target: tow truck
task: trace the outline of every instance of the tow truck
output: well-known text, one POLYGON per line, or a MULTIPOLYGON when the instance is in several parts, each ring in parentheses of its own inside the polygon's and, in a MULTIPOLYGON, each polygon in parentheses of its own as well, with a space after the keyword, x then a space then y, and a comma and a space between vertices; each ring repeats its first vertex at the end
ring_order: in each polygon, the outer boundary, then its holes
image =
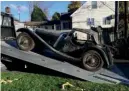
MULTIPOLYGON (((14 24, 14 20, 12 16, 9 14, 3 13, 2 11, 1 16, 1 62, 5 63, 5 61, 9 61, 10 62, 16 67, 25 67, 23 66, 28 65, 27 63, 36 65, 50 69, 56 71, 78 78, 88 81, 94 82, 96 83, 100 83, 117 84, 121 83, 125 84, 129 84, 129 81, 119 69, 114 65, 111 67, 102 68, 94 71, 89 71, 76 65, 72 65, 74 64, 67 61, 62 60, 64 59, 55 59, 41 54, 34 51, 30 51, 21 50, 21 48, 19 48, 19 46, 17 38, 14 24)), ((37 37, 41 40, 42 40, 39 36, 37 37)), ((30 32, 34 34, 36 33, 30 32)), ((25 46, 21 47, 24 48, 24 47, 25 46)), ((7 64, 5 65, 8 66, 7 64)), ((8 68, 10 67, 6 67, 8 68)))

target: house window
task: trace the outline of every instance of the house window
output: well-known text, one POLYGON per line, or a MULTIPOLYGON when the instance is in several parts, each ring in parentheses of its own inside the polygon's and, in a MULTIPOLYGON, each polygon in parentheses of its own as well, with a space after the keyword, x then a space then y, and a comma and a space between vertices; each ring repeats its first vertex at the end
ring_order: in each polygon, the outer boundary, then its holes
POLYGON ((87 25, 91 25, 90 20, 90 18, 87 18, 87 25))
POLYGON ((97 7, 97 1, 92 1, 92 9, 96 9, 97 7))
POLYGON ((111 21, 109 19, 105 18, 103 18, 103 25, 107 25, 111 24, 111 21))
POLYGON ((87 18, 87 25, 94 25, 94 18, 87 18))
POLYGON ((91 18, 91 25, 94 25, 94 18, 91 18))

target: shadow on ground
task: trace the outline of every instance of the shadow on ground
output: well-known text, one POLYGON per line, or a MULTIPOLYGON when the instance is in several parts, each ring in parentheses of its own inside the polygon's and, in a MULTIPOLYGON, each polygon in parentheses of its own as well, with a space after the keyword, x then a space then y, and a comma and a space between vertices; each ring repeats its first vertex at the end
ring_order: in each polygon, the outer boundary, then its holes
POLYGON ((83 80, 78 78, 65 74, 64 74, 60 72, 55 71, 47 68, 43 67, 33 64, 29 64, 27 68, 21 69, 17 67, 15 66, 17 65, 13 65, 16 67, 12 67, 11 63, 9 62, 4 62, 4 64, 8 65, 8 69, 5 70, 5 68, 2 72, 8 71, 17 72, 33 73, 38 74, 49 75, 53 76, 66 78, 77 79, 83 81, 85 80, 83 80), (10 65, 11 65, 11 66, 10 67, 10 65))
POLYGON ((129 79, 129 63, 118 63, 116 64, 118 68, 122 71, 125 76, 129 79))

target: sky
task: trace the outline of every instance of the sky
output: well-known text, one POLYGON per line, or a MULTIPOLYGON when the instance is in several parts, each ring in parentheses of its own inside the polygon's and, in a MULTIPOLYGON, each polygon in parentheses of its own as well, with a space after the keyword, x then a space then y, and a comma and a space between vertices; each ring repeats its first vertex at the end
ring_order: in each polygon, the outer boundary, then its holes
MULTIPOLYGON (((2 1, 1 4, 1 11, 4 12, 5 11, 5 7, 8 6, 11 8, 11 12, 14 17, 18 19, 19 19, 18 8, 16 7, 20 6, 20 21, 29 21, 30 20, 29 7, 28 9, 29 6, 27 1, 2 1)), ((51 16, 56 12, 63 13, 63 12, 67 12, 67 8, 69 3, 71 2, 69 1, 44 1, 43 4, 46 5, 44 6, 48 8, 48 12, 49 18, 49 20, 51 16)))

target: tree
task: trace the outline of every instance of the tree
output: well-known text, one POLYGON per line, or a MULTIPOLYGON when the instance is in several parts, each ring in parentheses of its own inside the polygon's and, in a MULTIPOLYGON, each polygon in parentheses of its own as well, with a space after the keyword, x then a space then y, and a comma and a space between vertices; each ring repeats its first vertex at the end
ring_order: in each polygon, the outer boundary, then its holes
MULTIPOLYGON (((51 18, 51 16, 49 14, 49 10, 53 5, 55 2, 48 2, 50 3, 43 1, 28 1, 29 14, 31 18, 31 14, 34 8, 34 6, 36 6, 40 8, 41 10, 42 8, 42 10, 45 14, 47 17, 47 18, 51 18)), ((30 20, 31 20, 31 19, 30 18, 30 20)))
POLYGON ((60 18, 60 13, 56 12, 55 12, 52 17, 52 20, 59 20, 60 18))
POLYGON ((124 1, 120 1, 119 4, 119 12, 122 13, 124 12, 124 1))
POLYGON ((119 25, 117 26, 121 26, 123 27, 119 27, 119 31, 120 29, 123 35, 120 36, 123 36, 127 37, 127 36, 129 32, 129 31, 128 27, 129 29, 128 22, 128 7, 129 3, 126 1, 119 1, 119 25), (123 28, 123 29, 122 30, 122 28, 123 28))
POLYGON ((68 12, 73 12, 77 10, 81 5, 81 1, 71 1, 71 2, 68 6, 68 12))
POLYGON ((38 6, 34 5, 34 8, 31 14, 31 21, 43 21, 47 20, 47 18, 45 14, 42 10, 42 8, 41 10, 38 6))

